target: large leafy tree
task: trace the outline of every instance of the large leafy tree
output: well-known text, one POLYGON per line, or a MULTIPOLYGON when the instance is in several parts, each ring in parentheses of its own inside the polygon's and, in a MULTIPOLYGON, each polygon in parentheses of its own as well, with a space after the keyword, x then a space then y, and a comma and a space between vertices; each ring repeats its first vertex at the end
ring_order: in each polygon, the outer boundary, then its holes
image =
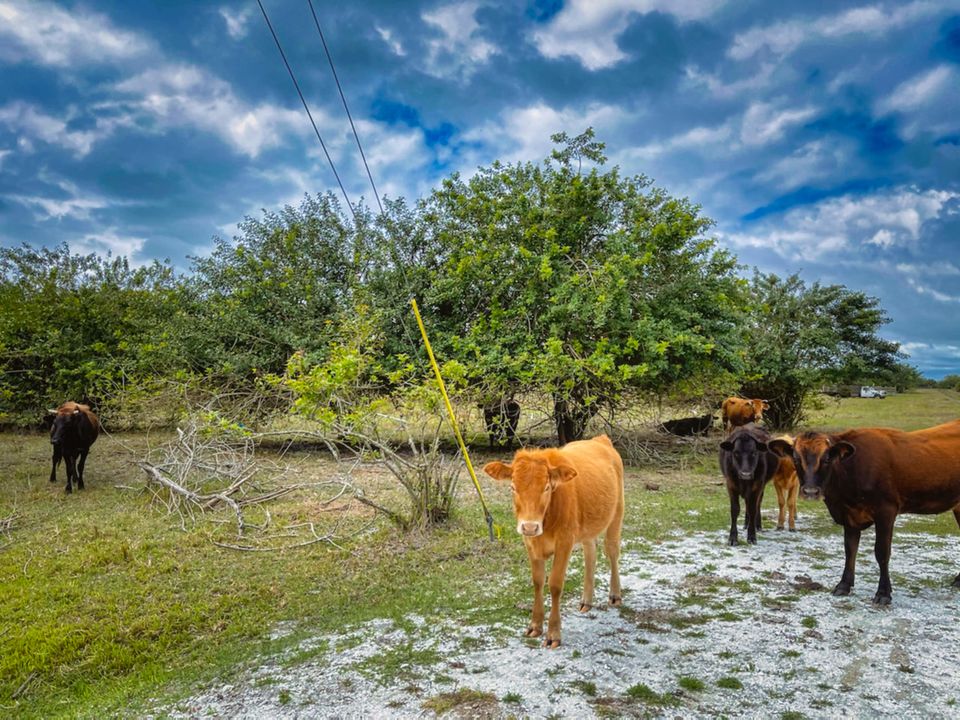
POLYGON ((770 410, 764 415, 774 428, 789 428, 801 421, 804 399, 824 382, 854 382, 895 372, 900 358, 898 344, 881 338, 877 332, 888 320, 877 298, 837 285, 805 284, 796 274, 783 279, 776 275, 756 273, 751 286, 752 309, 746 329, 746 383, 742 391, 750 397, 763 397, 770 402, 770 410))
POLYGON ((589 129, 579 137, 553 136, 560 147, 544 163, 493 164, 466 180, 455 174, 423 203, 423 218, 431 233, 436 276, 425 297, 432 321, 441 329, 440 343, 466 366, 474 384, 491 398, 533 388, 553 396, 553 413, 561 443, 581 437, 588 420, 602 407, 617 404, 629 390, 659 391, 693 376, 737 367, 737 322, 741 282, 735 276, 735 259, 704 236, 711 223, 691 201, 669 195, 643 176, 623 177, 617 168, 603 172, 603 147, 589 129))
POLYGON ((42 408, 70 399, 102 399, 116 393, 119 388, 138 385, 159 377, 170 377, 183 368, 183 355, 176 328, 184 312, 182 285, 169 266, 158 262, 133 269, 126 258, 75 254, 65 244, 54 248, 35 249, 26 245, 0 250, 0 417, 11 423, 34 420, 42 408))

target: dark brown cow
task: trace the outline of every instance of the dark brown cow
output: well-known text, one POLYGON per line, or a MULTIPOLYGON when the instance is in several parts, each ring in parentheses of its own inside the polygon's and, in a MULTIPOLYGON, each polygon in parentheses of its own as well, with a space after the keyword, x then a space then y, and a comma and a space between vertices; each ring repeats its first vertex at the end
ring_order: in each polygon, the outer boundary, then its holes
MULTIPOLYGON (((854 585, 856 556, 862 531, 876 525, 875 556, 880 569, 880 577, 874 603, 884 605, 891 603, 891 585, 888 569, 895 519, 901 513, 934 514, 951 510, 960 525, 960 419, 934 427, 911 432, 882 428, 861 428, 834 434, 807 432, 797 437, 792 448, 785 442, 773 441, 770 448, 779 455, 792 457, 802 484, 801 493, 809 499, 823 498, 833 519, 844 528, 845 564, 841 579, 833 591, 833 595, 848 595, 854 585)), ((960 588, 960 575, 952 583, 960 588)))
POLYGON ((54 415, 52 424, 50 441, 53 447, 52 466, 49 482, 55 482, 57 468, 61 459, 65 460, 67 475, 66 493, 72 493, 72 482, 75 478, 78 490, 84 489, 83 474, 86 460, 90 447, 99 435, 99 422, 97 416, 85 405, 69 401, 64 403, 56 410, 49 411, 54 415))
POLYGON ((763 410, 770 408, 767 401, 759 399, 747 399, 736 397, 728 397, 722 404, 721 408, 724 431, 729 431, 736 427, 758 422, 762 419, 763 410))
POLYGON ((559 449, 517 450, 512 463, 490 462, 483 470, 494 479, 511 482, 518 533, 522 535, 528 553, 534 589, 534 601, 531 621, 525 633, 529 638, 542 635, 544 615, 545 560, 554 557, 549 580, 551 607, 544 646, 555 649, 561 642, 560 600, 569 559, 575 544, 581 544, 584 551, 584 586, 580 610, 587 611, 592 606, 595 577, 596 538, 605 534, 605 551, 611 565, 609 600, 611 605, 622 604, 618 565, 622 520, 624 511, 623 466, 622 459, 607 436, 601 435, 590 440, 572 442, 559 449))
POLYGON ((737 520, 740 508, 739 499, 743 497, 745 502, 747 541, 756 544, 756 532, 760 527, 760 509, 765 485, 774 476, 779 464, 779 458, 768 449, 769 433, 751 423, 734 429, 727 439, 720 443, 719 464, 726 481, 730 505, 731 525, 729 539, 729 545, 738 545, 737 520))

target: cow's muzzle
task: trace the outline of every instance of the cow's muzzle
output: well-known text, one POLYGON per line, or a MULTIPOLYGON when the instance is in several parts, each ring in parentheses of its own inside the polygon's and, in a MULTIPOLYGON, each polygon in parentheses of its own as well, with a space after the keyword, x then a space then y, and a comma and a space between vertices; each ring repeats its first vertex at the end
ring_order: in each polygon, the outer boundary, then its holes
POLYGON ((540 522, 532 521, 519 521, 517 528, 519 534, 529 537, 535 537, 542 534, 542 525, 540 522))
POLYGON ((801 493, 805 499, 816 500, 820 499, 822 496, 822 492, 821 488, 814 486, 807 486, 805 485, 801 487, 801 493))
POLYGON ((752 472, 748 472, 740 471, 738 474, 740 479, 743 480, 749 480, 753 479, 753 474, 752 472))

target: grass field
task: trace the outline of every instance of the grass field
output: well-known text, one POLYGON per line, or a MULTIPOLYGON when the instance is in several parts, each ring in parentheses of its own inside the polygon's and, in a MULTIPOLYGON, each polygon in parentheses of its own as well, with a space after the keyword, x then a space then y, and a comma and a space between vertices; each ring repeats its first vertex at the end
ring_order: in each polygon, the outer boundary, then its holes
MULTIPOLYGON (((65 496, 61 483, 48 484, 49 444, 44 436, 0 435, 0 520, 14 518, 0 539, 0 714, 25 718, 135 716, 213 682, 229 679, 260 658, 301 648, 303 639, 377 620, 442 615, 472 624, 485 623, 520 629, 526 618, 517 601, 529 602, 526 562, 521 543, 510 533, 489 544, 472 487, 464 481, 457 516, 447 527, 428 534, 401 535, 383 522, 343 549, 320 545, 269 554, 243 553, 216 547, 210 541, 216 530, 206 523, 184 529, 138 489, 144 477, 131 460, 164 437, 131 435, 122 437, 131 454, 109 437, 97 441, 88 463, 86 492, 65 496)), ((728 523, 726 496, 721 484, 711 443, 698 453, 681 444, 670 467, 628 467, 625 540, 635 545, 660 541, 677 534, 723 529, 728 523)), ((878 400, 830 400, 811 417, 811 427, 840 428, 861 425, 883 425, 913 429, 960 417, 960 393, 930 389, 878 400)), ((308 493, 278 501, 270 510, 279 520, 320 518, 322 511, 308 493)), ((512 528, 508 489, 484 483, 498 525, 512 528)), ((329 460, 303 455, 300 470, 318 478, 334 471, 329 460)), ((916 522, 924 533, 955 533, 952 516, 916 522)), ((286 656, 292 666, 326 650, 322 646, 286 656)), ((823 507, 804 505, 802 512, 826 516, 823 507)), ((395 657, 397 675, 411 658, 395 657)), ((825 521, 816 532, 836 533, 825 521)))

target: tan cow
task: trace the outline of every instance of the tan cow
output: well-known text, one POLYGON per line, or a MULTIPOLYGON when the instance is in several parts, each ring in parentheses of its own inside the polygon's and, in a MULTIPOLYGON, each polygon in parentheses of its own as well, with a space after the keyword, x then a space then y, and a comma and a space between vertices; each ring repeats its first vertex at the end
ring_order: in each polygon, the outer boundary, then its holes
MULTIPOLYGON (((789 512, 789 531, 796 531, 797 500, 799 491, 799 481, 792 457, 784 455, 780 459, 777 469, 772 479, 777 495, 779 510, 777 529, 784 530, 785 517, 789 512)), ((788 435, 783 435, 776 438, 792 446, 794 442, 794 438, 788 435)))
POLYGON ((560 601, 568 562, 574 546, 579 542, 583 546, 585 562, 584 585, 580 609, 584 613, 592 607, 595 577, 596 540, 600 534, 605 534, 605 551, 611 565, 609 600, 611 605, 622 604, 618 565, 622 522, 624 511, 623 462, 606 434, 589 440, 572 442, 559 449, 518 450, 511 465, 497 461, 486 464, 484 471, 496 480, 511 482, 518 533, 522 535, 530 562, 534 592, 534 601, 531 621, 525 633, 529 637, 540 637, 543 631, 544 605, 545 561, 553 555, 549 582, 551 606, 544 647, 555 648, 561 645, 560 601))
POLYGON ((735 428, 752 422, 757 424, 762 418, 763 410, 769 409, 769 402, 759 399, 747 399, 736 397, 728 397, 722 404, 721 410, 724 431, 728 432, 735 428))

